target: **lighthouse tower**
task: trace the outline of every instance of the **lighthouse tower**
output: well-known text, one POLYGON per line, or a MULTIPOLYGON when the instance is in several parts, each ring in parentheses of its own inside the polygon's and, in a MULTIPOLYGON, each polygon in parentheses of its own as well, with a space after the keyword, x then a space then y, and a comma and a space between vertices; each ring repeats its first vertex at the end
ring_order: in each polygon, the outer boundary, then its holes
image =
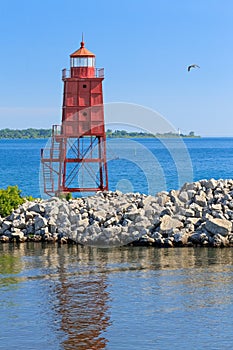
POLYGON ((104 79, 104 68, 98 69, 95 66, 95 55, 85 48, 83 38, 79 49, 70 55, 70 70, 63 69, 62 74, 62 79, 64 83, 64 89, 61 126, 54 125, 52 131, 52 136, 50 142, 42 152, 41 157, 43 189, 44 193, 50 196, 73 192, 92 192, 108 190, 108 178, 106 158, 106 137, 104 123, 103 92, 102 87, 102 83, 104 79))

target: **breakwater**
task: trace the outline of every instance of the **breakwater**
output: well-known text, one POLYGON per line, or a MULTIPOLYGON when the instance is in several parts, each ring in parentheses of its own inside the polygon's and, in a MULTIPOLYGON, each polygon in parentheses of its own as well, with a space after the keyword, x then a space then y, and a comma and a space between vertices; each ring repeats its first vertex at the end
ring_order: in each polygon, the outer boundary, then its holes
POLYGON ((71 242, 82 244, 102 246, 141 245, 150 245, 158 247, 191 246, 202 246, 225 247, 233 245, 233 180, 219 180, 211 179, 190 183, 185 183, 180 190, 163 191, 153 196, 136 193, 130 193, 124 194, 118 191, 114 192, 99 192, 94 196, 75 199, 68 201, 56 197, 46 200, 37 200, 33 202, 26 202, 14 211, 8 217, 0 219, 0 242, 16 242, 35 241, 58 242, 64 243, 71 242))

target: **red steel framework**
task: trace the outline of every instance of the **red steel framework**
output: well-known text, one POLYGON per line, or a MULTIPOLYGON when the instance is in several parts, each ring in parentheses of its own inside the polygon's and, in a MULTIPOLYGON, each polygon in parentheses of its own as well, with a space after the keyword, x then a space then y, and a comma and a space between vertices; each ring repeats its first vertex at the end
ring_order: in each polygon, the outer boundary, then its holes
POLYGON ((106 137, 104 123, 104 115, 102 81, 104 80, 104 69, 99 69, 95 68, 95 55, 86 48, 82 39, 80 48, 70 55, 70 70, 63 69, 62 74, 62 79, 64 83, 64 90, 62 116, 62 125, 53 125, 51 138, 48 144, 41 152, 41 158, 43 189, 45 194, 51 196, 58 195, 62 193, 79 192, 94 192, 108 190, 108 175, 106 157, 106 137))

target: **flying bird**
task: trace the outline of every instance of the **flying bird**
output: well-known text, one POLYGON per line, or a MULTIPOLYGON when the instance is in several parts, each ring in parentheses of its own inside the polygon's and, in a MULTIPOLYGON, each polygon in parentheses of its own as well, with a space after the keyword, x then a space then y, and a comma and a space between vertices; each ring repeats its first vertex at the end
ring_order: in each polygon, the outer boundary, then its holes
POLYGON ((193 64, 188 66, 188 71, 190 71, 192 67, 193 68, 200 68, 197 64, 193 64))

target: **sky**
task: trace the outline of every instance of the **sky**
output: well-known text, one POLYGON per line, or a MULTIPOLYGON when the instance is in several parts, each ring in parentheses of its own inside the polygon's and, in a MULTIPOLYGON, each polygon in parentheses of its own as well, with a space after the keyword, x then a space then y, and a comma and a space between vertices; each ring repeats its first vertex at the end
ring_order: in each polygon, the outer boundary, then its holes
POLYGON ((63 88, 61 74, 62 68, 69 68, 69 55, 79 48, 83 31, 86 48, 96 54, 97 67, 105 67, 104 92, 104 103, 119 102, 135 104, 157 111, 161 115, 177 130, 186 133, 193 131, 200 136, 233 136, 233 64, 233 0, 120 0, 116 1, 102 0, 81 1, 77 0, 7 0, 0 2, 1 20, 0 25, 0 44, 1 50, 0 63, 0 128, 16 128, 21 129, 29 127, 50 128, 52 124, 60 124, 63 88), (194 63, 201 67, 187 71, 187 66, 194 63))

